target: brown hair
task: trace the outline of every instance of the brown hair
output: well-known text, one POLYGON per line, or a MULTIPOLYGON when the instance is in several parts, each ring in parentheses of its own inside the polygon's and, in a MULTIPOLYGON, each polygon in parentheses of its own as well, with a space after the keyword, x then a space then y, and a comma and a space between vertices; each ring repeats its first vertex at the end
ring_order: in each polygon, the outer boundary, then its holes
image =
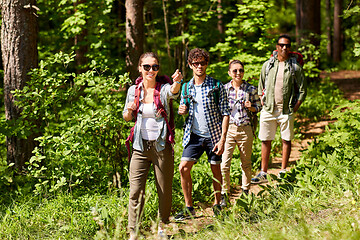
POLYGON ((199 48, 194 48, 196 49, 192 49, 189 53, 188 58, 188 64, 190 65, 194 59, 202 58, 203 57, 207 64, 209 61, 209 53, 204 50, 199 48))
POLYGON ((143 53, 140 57, 138 63, 138 67, 140 67, 144 58, 148 57, 152 57, 155 58, 159 65, 159 59, 157 55, 158 54, 156 54, 153 52, 145 52, 147 53, 143 53))
POLYGON ((230 60, 229 63, 229 71, 231 67, 233 64, 240 64, 244 69, 244 64, 239 60, 230 60))

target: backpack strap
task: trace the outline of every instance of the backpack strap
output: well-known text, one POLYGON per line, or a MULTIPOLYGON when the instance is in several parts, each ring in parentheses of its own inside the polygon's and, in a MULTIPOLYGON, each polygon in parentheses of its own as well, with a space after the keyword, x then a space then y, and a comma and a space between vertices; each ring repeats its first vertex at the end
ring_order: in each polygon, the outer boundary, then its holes
POLYGON ((265 96, 266 91, 266 87, 268 79, 268 76, 271 69, 274 66, 275 60, 277 57, 278 52, 275 49, 272 54, 269 60, 265 70, 265 76, 264 87, 262 91, 263 97, 265 96))
MULTIPOLYGON (((257 127, 255 123, 254 122, 257 117, 256 113, 251 112, 247 107, 244 107, 250 120, 250 123, 252 131, 254 137, 256 138, 256 133, 255 135, 256 127, 257 127)), ((247 84, 247 86, 245 90, 246 97, 246 101, 250 101, 251 103, 250 99, 250 95, 249 92, 250 88, 250 84, 247 84)))
POLYGON ((220 104, 219 103, 220 87, 220 81, 215 79, 213 79, 213 88, 208 92, 207 97, 210 97, 211 94, 213 94, 216 105, 220 104))
POLYGON ((135 123, 133 127, 131 128, 130 133, 130 134, 126 140, 125 143, 128 153, 128 161, 130 161, 131 153, 130 146, 130 142, 133 142, 134 136, 134 130, 136 125, 137 117, 139 110, 139 106, 140 92, 141 94, 140 88, 140 84, 137 84, 135 88, 135 91, 134 102, 136 105, 136 110, 133 111, 133 115, 135 120, 135 123))
POLYGON ((215 79, 214 80, 214 96, 215 102, 218 106, 219 103, 220 93, 220 81, 215 79))
POLYGON ((182 95, 184 99, 184 101, 187 106, 188 108, 190 104, 193 99, 193 96, 189 94, 189 82, 186 82, 182 87, 182 95))

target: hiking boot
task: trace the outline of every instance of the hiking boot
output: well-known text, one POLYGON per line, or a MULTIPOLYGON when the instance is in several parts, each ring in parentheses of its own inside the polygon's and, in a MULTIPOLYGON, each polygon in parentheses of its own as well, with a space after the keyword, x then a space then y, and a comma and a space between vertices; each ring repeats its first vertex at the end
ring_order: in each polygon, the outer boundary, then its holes
POLYGON ((194 218, 195 216, 195 209, 192 207, 185 207, 184 209, 177 214, 174 218, 175 221, 181 221, 187 219, 194 218))
POLYGON ((214 215, 212 216, 216 217, 220 215, 221 213, 222 208, 220 204, 215 204, 215 206, 214 204, 212 208, 214 215))
POLYGON ((226 194, 221 194, 221 199, 220 206, 223 208, 227 207, 228 197, 228 195, 226 194))
POLYGON ((281 172, 278 173, 278 178, 283 178, 286 174, 287 172, 288 174, 288 170, 287 169, 283 169, 279 171, 281 172))
POLYGON ((261 171, 260 173, 253 178, 251 179, 251 183, 256 184, 264 183, 268 182, 267 177, 267 173, 261 171))
POLYGON ((248 195, 249 195, 249 189, 243 189, 242 192, 243 194, 248 195))

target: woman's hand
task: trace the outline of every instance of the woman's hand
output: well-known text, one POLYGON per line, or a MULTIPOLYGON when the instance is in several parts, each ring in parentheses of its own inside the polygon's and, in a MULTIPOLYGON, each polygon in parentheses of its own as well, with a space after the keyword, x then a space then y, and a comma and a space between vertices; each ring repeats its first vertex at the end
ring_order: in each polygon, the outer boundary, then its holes
POLYGON ((172 77, 173 81, 173 83, 171 89, 172 94, 177 94, 179 92, 181 85, 182 80, 183 78, 182 74, 179 70, 178 68, 171 77, 172 77))
POLYGON ((181 83, 181 82, 183 78, 182 73, 178 70, 180 69, 177 69, 172 76, 171 76, 174 82, 176 82, 181 83))
POLYGON ((250 108, 251 106, 251 102, 249 101, 245 101, 245 105, 244 103, 245 107, 250 108))
POLYGON ((254 112, 257 110, 253 107, 252 106, 251 102, 249 101, 245 101, 244 106, 245 104, 246 109, 247 107, 249 111, 254 112))
POLYGON ((126 111, 123 115, 123 117, 125 121, 129 121, 132 120, 133 116, 132 114, 134 110, 135 111, 137 108, 137 107, 135 103, 136 102, 129 102, 127 106, 127 113, 126 111))

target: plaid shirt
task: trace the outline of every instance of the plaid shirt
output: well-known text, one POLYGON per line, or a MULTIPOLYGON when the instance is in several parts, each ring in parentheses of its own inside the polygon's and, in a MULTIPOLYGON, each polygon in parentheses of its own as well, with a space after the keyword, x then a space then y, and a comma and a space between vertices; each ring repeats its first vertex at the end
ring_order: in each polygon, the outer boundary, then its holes
POLYGON ((261 104, 260 99, 257 93, 257 88, 245 81, 241 85, 237 94, 235 88, 231 85, 232 81, 231 81, 224 85, 225 90, 226 90, 229 102, 231 112, 235 106, 238 112, 239 113, 235 119, 232 113, 230 116, 230 123, 234 123, 235 125, 240 126, 250 125, 250 119, 244 105, 246 100, 248 100, 251 102, 251 106, 255 108, 258 113, 261 109, 261 104))
MULTIPOLYGON (((219 100, 219 104, 216 104, 214 95, 211 91, 209 95, 209 93, 214 87, 215 82, 214 79, 207 75, 205 79, 201 86, 201 91, 203 104, 205 107, 204 111, 205 111, 206 124, 207 124, 209 130, 212 143, 214 145, 220 140, 222 132, 222 124, 223 116, 230 115, 230 113, 227 96, 224 86, 220 84, 219 100)), ((184 147, 190 142, 191 128, 193 123, 194 113, 194 105, 192 101, 190 101, 190 106, 188 106, 189 114, 184 130, 183 147, 184 147)), ((188 84, 188 95, 195 96, 194 78, 192 78, 188 84)), ((185 104, 184 96, 182 91, 180 104, 185 104)))

